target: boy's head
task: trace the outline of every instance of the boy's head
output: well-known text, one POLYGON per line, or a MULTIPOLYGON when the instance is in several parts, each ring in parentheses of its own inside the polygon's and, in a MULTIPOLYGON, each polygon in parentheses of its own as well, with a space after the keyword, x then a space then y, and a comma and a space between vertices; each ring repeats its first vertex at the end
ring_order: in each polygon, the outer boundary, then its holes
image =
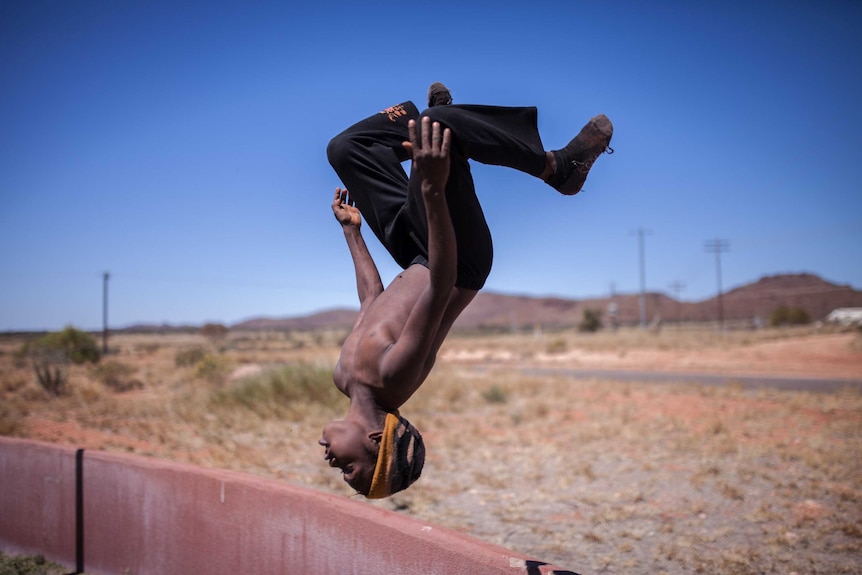
POLYGON ((324 457, 332 467, 341 467, 344 481, 359 493, 371 499, 387 497, 406 488, 419 478, 424 464, 425 451, 421 433, 396 411, 386 414, 383 431, 366 432, 358 423, 346 420, 332 421, 324 427, 323 436, 319 443, 325 447, 324 457))

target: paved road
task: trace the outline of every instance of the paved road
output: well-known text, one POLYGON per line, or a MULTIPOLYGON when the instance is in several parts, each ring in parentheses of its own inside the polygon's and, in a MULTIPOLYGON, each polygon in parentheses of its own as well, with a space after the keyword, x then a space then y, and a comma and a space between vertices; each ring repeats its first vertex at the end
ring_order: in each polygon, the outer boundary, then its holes
POLYGON ((769 388, 781 390, 820 392, 833 393, 846 390, 862 393, 862 379, 824 379, 820 378, 775 376, 671 372, 557 368, 519 368, 523 373, 531 375, 557 375, 579 379, 605 379, 621 381, 663 383, 690 383, 719 386, 728 384, 739 385, 748 389, 758 389, 769 388))

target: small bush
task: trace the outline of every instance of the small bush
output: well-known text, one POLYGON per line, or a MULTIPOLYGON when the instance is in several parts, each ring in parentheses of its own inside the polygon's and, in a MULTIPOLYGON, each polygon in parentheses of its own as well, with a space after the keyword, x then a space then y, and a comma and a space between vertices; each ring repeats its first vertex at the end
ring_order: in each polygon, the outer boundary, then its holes
POLYGON ((194 347, 178 351, 175 356, 175 365, 178 367, 186 367, 195 366, 205 358, 208 354, 207 350, 202 347, 194 347))
POLYGON ((222 383, 227 378, 230 368, 230 363, 228 359, 220 355, 205 354, 203 358, 195 365, 195 377, 215 383, 222 383))
POLYGON ((87 362, 94 363, 99 362, 101 354, 95 339, 89 334, 68 325, 63 331, 50 333, 38 339, 25 343, 16 355, 20 357, 29 357, 43 353, 47 350, 53 352, 62 352, 67 360, 75 364, 82 364, 87 362))
POLYGON ((812 321, 807 311, 799 307, 779 306, 773 310, 770 316, 770 324, 772 327, 801 325, 807 325, 812 321))
POLYGON ((143 383, 131 376, 136 372, 134 368, 128 365, 115 361, 107 361, 101 363, 94 367, 91 373, 93 377, 108 387, 119 392, 124 392, 143 387, 143 383))
POLYGON ((548 354, 559 354, 564 353, 567 349, 567 341, 563 338, 558 338, 548 343, 546 350, 548 354))
POLYGON ((200 328, 200 334, 211 342, 211 344, 216 345, 226 338, 229 331, 227 327, 219 323, 208 323, 200 328))
POLYGON ((150 355, 155 354, 162 346, 158 343, 146 343, 139 345, 136 349, 142 353, 150 355))
MULTIPOLYGON (((10 402, 6 401, 4 402, 0 402, 0 435, 5 436, 13 436, 23 427, 21 420, 22 419, 20 411, 9 404, 10 402)), ((4 572, 0 569, 0 575, 4 572)))
POLYGON ((582 319, 578 326, 578 330, 581 332, 593 333, 597 331, 602 327, 601 316, 601 311, 599 310, 589 308, 584 310, 582 319))
POLYGON ((35 340, 25 343, 17 353, 16 357, 29 359, 33 367, 38 384, 51 395, 58 396, 65 393, 67 380, 67 368, 69 363, 80 364, 87 362, 95 363, 100 360, 100 353, 95 339, 87 333, 69 326, 60 332, 53 332, 35 340))
POLYGON ((68 569, 58 564, 48 561, 41 555, 33 555, 29 556, 21 555, 8 555, 0 551, 0 574, 5 575, 62 575, 68 572, 68 569))
POLYGON ((85 332, 70 326, 59 332, 50 333, 42 339, 42 344, 50 348, 63 350, 71 362, 75 364, 82 364, 87 362, 94 363, 99 362, 101 354, 96 341, 91 335, 85 332))
POLYGON ((482 393, 482 397, 489 403, 498 404, 506 403, 508 399, 506 392, 502 388, 497 385, 492 385, 482 393))
POLYGON ((344 397, 333 383, 331 370, 304 363, 286 366, 243 379, 227 389, 219 390, 213 397, 214 403, 225 406, 241 406, 261 414, 277 412, 279 407, 292 404, 313 403, 334 407, 340 404, 344 397))
POLYGON ((66 391, 68 359, 62 351, 43 348, 37 348, 31 351, 31 356, 33 368, 39 385, 49 393, 54 396, 63 395, 66 391))

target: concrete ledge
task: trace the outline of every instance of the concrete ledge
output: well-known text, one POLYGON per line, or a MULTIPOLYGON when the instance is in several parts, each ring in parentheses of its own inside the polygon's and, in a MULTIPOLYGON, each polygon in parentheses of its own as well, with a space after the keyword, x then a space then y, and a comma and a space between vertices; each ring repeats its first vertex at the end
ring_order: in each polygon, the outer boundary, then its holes
POLYGON ((75 482, 75 458, 76 450, 49 444, 17 440, 0 437, 0 549, 17 552, 39 552, 47 557, 66 560, 61 563, 74 565, 76 533, 75 482))
POLYGON ((126 573, 145 575, 200 573, 233 575, 237 573, 325 575, 411 573, 435 575, 520 574, 573 574, 467 536, 349 499, 235 472, 206 469, 138 456, 88 451, 82 453, 82 500, 76 500, 76 450, 55 445, 0 437, 0 549, 20 553, 39 553, 63 565, 83 567, 90 575, 126 573), (77 517, 76 506, 80 501, 83 517, 77 517))

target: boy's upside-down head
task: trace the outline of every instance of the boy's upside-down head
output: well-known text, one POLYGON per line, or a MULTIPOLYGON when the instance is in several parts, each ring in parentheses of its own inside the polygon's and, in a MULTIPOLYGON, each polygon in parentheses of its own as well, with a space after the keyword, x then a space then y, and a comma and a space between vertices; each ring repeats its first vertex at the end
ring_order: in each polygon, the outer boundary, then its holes
POLYGON ((368 433, 356 422, 344 419, 331 422, 324 427, 320 444, 325 447, 324 457, 332 467, 339 467, 342 471, 344 481, 359 493, 370 499, 385 498, 408 487, 420 477, 424 464, 425 452, 424 442, 419 431, 395 410, 386 414, 383 429, 368 433))

